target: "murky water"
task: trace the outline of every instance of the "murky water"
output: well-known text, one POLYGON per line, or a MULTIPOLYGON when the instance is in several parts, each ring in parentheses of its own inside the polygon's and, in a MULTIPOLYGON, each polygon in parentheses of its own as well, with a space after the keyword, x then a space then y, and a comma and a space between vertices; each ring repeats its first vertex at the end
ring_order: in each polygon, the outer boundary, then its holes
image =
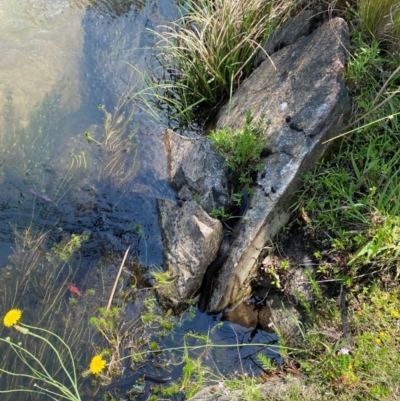
MULTIPOLYGON (((62 228, 76 231, 93 230, 93 224, 104 233, 115 224, 121 232, 108 240, 116 242, 136 224, 151 231, 146 232, 148 260, 140 260, 145 264, 159 264, 161 260, 159 236, 154 204, 155 197, 174 197, 173 193, 165 182, 163 167, 150 165, 147 160, 154 159, 154 152, 160 151, 144 135, 144 115, 125 109, 126 97, 137 89, 133 84, 137 79, 126 61, 142 67, 152 39, 144 32, 152 17, 158 25, 163 19, 172 18, 172 1, 133 1, 98 2, 78 0, 24 0, 16 7, 14 1, 1 1, 0 6, 2 59, 0 63, 0 80, 1 140, 0 161, 2 166, 3 210, 7 212, 6 224, 23 215, 17 223, 23 225, 38 204, 48 214, 38 223, 37 211, 32 222, 52 226, 57 220, 62 228), (104 104, 104 112, 97 110, 100 104, 104 104), (94 140, 89 144, 85 132, 94 140), (129 122, 129 117, 133 117, 134 124, 124 124, 129 122), (108 132, 110 136, 107 146, 105 136, 108 132), (109 119, 106 133, 105 121, 109 119)), ((8 256, 12 236, 5 224, 1 241, 1 255, 8 256)), ((163 157, 161 153, 158 159, 161 165, 163 157)))
MULTIPOLYGON (((155 202, 156 198, 174 199, 175 195, 167 184, 162 129, 156 125, 128 99, 141 88, 140 76, 151 64, 152 37, 146 31, 176 17, 174 0, 22 0, 0 0, 0 196, 0 316, 11 308, 22 308, 24 323, 40 326, 60 334, 71 344, 79 374, 87 369, 90 358, 98 351, 95 347, 99 340, 87 322, 97 311, 99 305, 106 305, 125 251, 130 248, 122 276, 138 290, 118 287, 115 299, 128 301, 125 318, 137 316, 146 298, 144 288, 148 286, 149 271, 162 266, 162 249, 155 202), (71 292, 71 282, 81 295, 71 292)), ((189 311, 181 319, 182 323, 174 335, 166 337, 163 347, 182 345, 182 338, 186 331, 205 332, 216 323, 207 315, 195 318, 194 311, 189 311)), ((253 349, 239 354, 235 347, 223 353, 217 349, 212 355, 222 374, 242 369, 251 356, 259 351, 253 349)), ((216 343, 246 342, 251 331, 229 324, 222 324, 210 334, 216 343)), ((137 332, 145 330, 148 338, 159 341, 160 333, 149 326, 145 329, 135 324, 120 343, 130 349, 137 332)), ((1 368, 14 369, 15 365, 8 345, 1 341, 0 349, 4 362, 1 368)), ((47 366, 51 366, 54 357, 48 348, 35 341, 34 346, 47 366)), ((0 338, 11 336, 31 348, 29 339, 1 325, 0 338)), ((19 386, 17 379, 0 373, 0 390, 19 386)), ((47 399, 42 396, 12 393, 2 400, 47 399)), ((89 380, 79 379, 83 395, 91 395, 89 380)), ((268 343, 277 339, 261 333, 253 340, 268 343)), ((31 387, 31 379, 25 379, 24 384, 31 387)), ((18 373, 26 373, 22 367, 18 373)))
POLYGON ((17 3, 11 0, 1 0, 0 5, 0 49, 2 56, 0 63, 0 109, 4 108, 8 101, 8 96, 11 92, 16 114, 16 128, 28 127, 28 117, 34 106, 40 104, 53 87, 60 82, 63 78, 68 80, 68 85, 62 93, 62 105, 66 111, 76 110, 81 104, 81 95, 79 89, 79 64, 83 54, 83 46, 84 38, 81 22, 85 9, 67 1, 59 0, 50 1, 24 0, 17 3))
MULTIPOLYGON (((166 183, 162 166, 155 166, 148 161, 158 159, 161 165, 163 156, 153 157, 160 149, 145 129, 144 118, 126 100, 136 89, 130 68, 125 61, 142 67, 152 39, 144 32, 151 20, 155 25, 174 17, 173 1, 24 0, 20 2, 1 0, 0 5, 0 151, 0 316, 13 307, 23 309, 23 323, 42 327, 62 335, 72 348, 79 374, 87 369, 89 360, 95 353, 91 341, 96 331, 87 326, 89 318, 97 313, 98 306, 107 304, 123 254, 130 247, 126 265, 130 272, 122 274, 128 279, 133 268, 136 285, 141 288, 148 266, 160 266, 163 257, 155 203, 155 196, 173 198, 174 194, 166 183), (71 281, 82 295, 70 292, 71 281)), ((40 341, 34 341, 36 353, 47 367, 63 382, 58 366, 53 366, 55 354, 40 341)), ((24 374, 30 373, 20 362, 17 366, 7 343, 1 342, 2 368, 24 374)), ((23 383, 32 389, 33 381, 0 373, 1 390, 19 387, 23 383)), ((10 336, 30 349, 33 341, 1 325, 0 337, 10 336)), ((38 394, 10 393, 2 399, 45 399, 38 394)), ((62 344, 57 343, 63 356, 68 356, 62 344)), ((122 298, 117 289, 116 299, 122 298)))

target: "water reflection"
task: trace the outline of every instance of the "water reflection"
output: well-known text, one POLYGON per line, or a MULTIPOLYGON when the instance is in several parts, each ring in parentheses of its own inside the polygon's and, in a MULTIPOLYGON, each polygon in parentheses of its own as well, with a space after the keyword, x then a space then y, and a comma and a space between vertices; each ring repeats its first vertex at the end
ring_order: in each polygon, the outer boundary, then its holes
POLYGON ((147 2, 144 0, 86 0, 86 3, 88 3, 88 9, 93 10, 97 13, 103 14, 105 17, 113 19, 128 14, 132 9, 137 15, 147 2))
MULTIPOLYGON (((96 72, 101 70, 101 65, 91 65, 91 60, 100 60, 83 49, 97 49, 97 45, 89 46, 90 35, 85 34, 84 17, 90 14, 93 23, 100 25, 106 15, 114 19, 133 18, 135 22, 130 28, 134 36, 142 32, 151 13, 157 9, 157 2, 101 2, 54 0, 24 0, 15 7, 15 1, 4 1, 0 5, 2 24, 0 28, 2 59, 0 63, 0 159, 1 167, 0 190, 0 253, 3 263, 0 270, 0 315, 14 307, 22 308, 25 323, 37 325, 57 333, 72 345, 78 373, 85 371, 94 352, 89 339, 101 343, 91 330, 88 322, 99 306, 107 303, 123 254, 129 246, 130 251, 123 276, 127 281, 133 270, 137 287, 146 285, 141 277, 149 265, 161 265, 162 251, 154 195, 174 196, 164 183, 162 169, 151 174, 156 193, 149 197, 133 191, 136 177, 139 185, 153 188, 152 182, 147 182, 138 157, 146 151, 145 133, 139 125, 131 122, 132 105, 125 106, 124 92, 111 93, 96 72), (95 143, 83 134, 91 128, 93 136, 98 133, 95 143), (70 255, 67 251, 75 240, 80 246, 70 255), (85 241, 78 240, 86 231, 89 235, 85 241), (78 288, 80 293, 71 293, 70 288, 78 288), (103 111, 98 110, 99 103, 104 103, 103 111)), ((29 342, 14 331, 0 327, 0 337, 9 335, 35 351, 49 370, 58 372, 48 348, 29 342)), ((21 373, 27 373, 22 363, 17 369, 8 344, 1 343, 2 367, 21 373)), ((33 381, 1 374, 1 389, 17 388, 22 384, 32 388, 33 381)), ((102 32, 113 47, 119 40, 113 26, 105 24, 102 32)), ((115 61, 107 57, 109 80, 116 74, 115 61)), ((115 297, 114 304, 130 297, 122 290, 115 297)), ((126 37, 120 48, 134 46, 126 29, 126 37)), ((17 399, 44 399, 39 395, 32 396, 25 392, 17 399)), ((135 332, 130 325, 129 336, 134 336, 135 332)), ((15 399, 15 394, 9 394, 7 399, 15 399)))
POLYGON ((2 0, 0 4, 0 17, 2 22, 0 26, 0 49, 2 56, 0 63, 0 110, 7 104, 8 93, 12 93, 17 117, 15 124, 20 127, 27 127, 29 114, 34 106, 40 104, 52 88, 64 77, 68 80, 68 84, 63 91, 62 104, 66 111, 75 110, 80 106, 79 79, 77 72, 82 55, 83 39, 81 21, 84 14, 84 10, 70 8, 68 2, 64 0, 49 1, 43 0, 21 0, 16 7, 15 1, 9 0, 2 0))
MULTIPOLYGON (((31 218, 38 195, 32 197, 32 191, 37 194, 44 194, 55 203, 51 207, 59 209, 48 214, 55 218, 42 223, 51 226, 55 221, 68 223, 70 214, 81 204, 87 202, 86 210, 97 210, 117 215, 113 207, 105 211, 100 202, 115 204, 111 199, 120 199, 119 204, 130 205, 123 213, 131 216, 125 230, 129 231, 133 224, 155 227, 147 234, 149 248, 159 248, 160 244, 154 200, 155 196, 173 198, 174 194, 166 183, 164 168, 160 167, 163 156, 154 155, 154 149, 162 153, 148 133, 149 122, 129 105, 124 106, 133 85, 122 78, 132 70, 124 61, 135 62, 135 38, 140 38, 151 16, 157 20, 169 18, 168 12, 172 10, 172 2, 134 1, 26 1, 16 9, 11 2, 2 2, 0 10, 4 23, 1 28, 6 40, 1 43, 6 57, 0 61, 0 71, 8 85, 0 87, 0 100, 1 110, 0 131, 3 192, 3 209, 23 226, 23 218, 31 218), (31 57, 32 52, 41 63, 22 63, 18 60, 31 57), (16 68, 11 68, 11 64, 28 68, 26 73, 16 68), (97 110, 101 102, 103 112, 97 110), (147 191, 151 200, 145 200, 147 191), (86 131, 92 138, 84 137, 86 131), (107 84, 113 80, 119 84, 107 84), (118 19, 114 26, 109 23, 118 19), (131 193, 142 192, 142 196, 131 193), (104 55, 106 62, 101 62, 104 55)), ((12 237, 9 228, 3 227, 3 257, 7 252, 12 237)), ((75 227, 72 222, 63 229, 79 231, 100 219, 92 215, 83 226, 75 227)), ((161 250, 150 252, 154 259, 146 262, 160 264, 161 250)), ((160 138, 160 129, 152 126, 153 131, 157 130, 160 138)), ((123 234, 117 227, 116 232, 123 234)), ((109 224, 108 230, 114 230, 109 224)))

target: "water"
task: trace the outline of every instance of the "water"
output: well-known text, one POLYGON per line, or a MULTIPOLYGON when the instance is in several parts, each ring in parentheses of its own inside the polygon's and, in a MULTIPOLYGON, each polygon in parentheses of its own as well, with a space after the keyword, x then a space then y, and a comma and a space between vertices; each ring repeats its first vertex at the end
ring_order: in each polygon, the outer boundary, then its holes
MULTIPOLYGON (((146 71, 151 65, 152 38, 146 29, 156 27, 177 16, 173 0, 122 1, 112 0, 22 0, 16 5, 15 0, 1 0, 0 5, 0 167, 0 316, 11 308, 23 309, 23 323, 45 328, 60 334, 71 345, 79 375, 87 369, 91 357, 99 351, 96 346, 107 346, 87 322, 91 316, 98 316, 98 306, 107 304, 124 252, 130 250, 122 275, 125 284, 118 286, 114 304, 125 301, 125 315, 117 319, 123 329, 130 319, 134 322, 119 340, 126 356, 136 337, 144 336, 160 342, 160 324, 143 326, 135 321, 138 314, 150 310, 161 319, 163 312, 157 307, 148 307, 149 271, 162 267, 162 249, 155 198, 175 199, 175 193, 168 187, 162 130, 127 99, 142 87, 137 70, 146 71), (72 282, 83 295, 72 294, 68 289, 72 282)), ((171 318, 175 326, 173 333, 167 333, 162 347, 182 346, 184 334, 207 332, 209 327, 215 327, 210 335, 216 343, 233 344, 246 342, 251 331, 225 323, 218 325, 215 317, 199 315, 193 308, 179 318, 171 318)), ((239 351, 234 347, 225 351, 217 348, 208 355, 209 361, 217 361, 221 373, 253 369, 250 356, 258 350, 239 351)), ((55 369, 53 351, 36 341, 33 345, 47 367, 55 369)), ((31 339, 1 325, 0 338, 11 336, 31 350, 31 339)), ((4 355, 2 368, 15 368, 8 343, 0 342, 0 352, 4 355)), ((172 369, 171 360, 163 364, 146 363, 146 367, 158 375, 172 369)), ((1 375, 1 389, 14 388, 21 384, 16 378, 1 375)), ((2 399, 46 399, 42 396, 11 393, 2 399)), ((91 396, 94 390, 88 385, 90 380, 79 379, 82 395, 91 396)), ((275 337, 262 333, 254 341, 275 342, 275 337)), ((58 344, 63 356, 68 356, 62 344, 58 344)), ((32 387, 32 381, 26 379, 23 383, 32 387)), ((179 377, 181 367, 172 373, 179 377)), ((62 372, 56 375, 63 382, 62 372)), ((27 372, 20 366, 20 373, 27 372)))

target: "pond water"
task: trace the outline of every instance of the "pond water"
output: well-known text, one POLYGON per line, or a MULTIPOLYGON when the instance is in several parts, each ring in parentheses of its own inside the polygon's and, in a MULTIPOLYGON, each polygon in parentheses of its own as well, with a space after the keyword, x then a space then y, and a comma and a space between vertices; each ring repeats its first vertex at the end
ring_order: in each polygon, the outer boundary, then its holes
MULTIPOLYGON (((208 333, 211 326, 213 342, 231 344, 246 342, 251 330, 228 324, 217 324, 218 318, 198 314, 193 308, 174 320, 173 335, 162 330, 162 324, 141 325, 134 319, 149 311, 160 321, 166 321, 158 307, 150 304, 149 271, 162 269, 162 247, 156 208, 156 198, 176 199, 166 180, 165 157, 150 132, 159 132, 148 116, 126 101, 141 87, 139 71, 145 72, 151 64, 152 37, 146 29, 156 27, 176 17, 177 11, 172 0, 20 0, 1 0, 0 5, 0 164, 0 316, 11 308, 23 309, 23 322, 55 331, 71 344, 79 376, 87 368, 91 357, 106 346, 88 321, 97 311, 99 305, 106 305, 124 254, 129 247, 123 284, 117 287, 116 300, 126 306, 125 316, 119 320, 121 327, 130 319, 136 323, 128 327, 131 335, 118 339, 128 350, 136 333, 159 342, 161 333, 164 337, 163 348, 183 345, 183 335, 190 333, 208 333)), ((225 353, 218 349, 211 359, 222 373, 256 369, 250 358, 259 351, 253 348, 240 357, 237 348, 228 348, 225 353)), ((29 378, 21 380, 1 374, 0 390, 33 385, 29 378)), ((172 371, 171 358, 143 362, 154 373, 172 371)), ((4 355, 2 369, 13 369, 15 362, 7 344, 2 341, 0 352, 4 355)), ((45 365, 53 368, 54 358, 48 348, 36 342, 35 346, 45 365)), ((10 393, 3 399, 47 399, 42 395, 10 393)), ((83 394, 92 395, 97 386, 90 387, 90 379, 78 379, 83 394)), ((275 337, 262 332, 253 340, 265 343, 276 342, 275 337)), ((11 329, 0 327, 0 337, 16 335, 11 329)), ((21 334, 15 339, 28 348, 33 345, 21 334)), ((193 336, 189 343, 195 346, 199 341, 193 336)), ((56 375, 63 381, 62 372, 56 369, 56 375)), ((27 372, 19 367, 20 375, 27 372)))

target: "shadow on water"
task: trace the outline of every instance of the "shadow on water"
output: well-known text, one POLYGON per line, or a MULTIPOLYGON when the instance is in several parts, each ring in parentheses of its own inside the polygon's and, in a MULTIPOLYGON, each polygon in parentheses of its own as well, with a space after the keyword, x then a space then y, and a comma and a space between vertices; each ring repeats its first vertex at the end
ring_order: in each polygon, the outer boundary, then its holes
MULTIPOLYGON (((83 20, 85 58, 81 61, 82 104, 78 109, 66 112, 62 102, 62 93, 68 85, 68 78, 61 79, 30 114, 26 126, 20 127, 12 87, 8 91, 2 114, 0 162, 0 255, 3 262, 0 271, 0 314, 14 307, 23 310, 23 322, 44 328, 58 334, 71 346, 78 374, 82 399, 91 397, 104 399, 98 392, 99 381, 80 377, 87 369, 92 356, 107 349, 113 362, 107 368, 107 375, 129 376, 132 369, 156 375, 171 375, 174 382, 178 379, 189 355, 193 360, 201 358, 204 367, 221 375, 239 373, 258 374, 261 368, 255 363, 257 354, 262 353, 272 358, 277 358, 277 335, 251 327, 247 328, 225 321, 225 317, 199 314, 196 308, 190 308, 179 317, 163 310, 157 303, 150 271, 162 269, 162 246, 155 198, 176 199, 167 182, 165 153, 162 147, 162 129, 154 125, 128 103, 129 89, 136 80, 125 61, 145 69, 151 39, 145 34, 145 28, 175 17, 173 1, 99 1, 81 1, 87 8, 83 20), (124 255, 130 249, 111 305, 121 309, 111 316, 98 308, 107 305, 124 255), (107 337, 99 335, 99 326, 107 337), (171 349, 161 353, 156 349, 171 349)), ((60 382, 66 381, 48 346, 39 342, 31 343, 21 333, 16 338, 29 348, 33 346, 36 354, 60 382)), ((2 367, 26 375, 26 366, 17 363, 8 345, 1 341, 2 367)), ((0 374, 1 390, 33 385, 33 379, 0 374)), ((18 400, 41 400, 47 398, 40 394, 18 393, 18 400)), ((138 381, 135 395, 139 401, 148 398, 148 391, 138 381)), ((0 337, 15 335, 12 330, 1 326, 0 337)), ((2 395, 3 400, 15 400, 15 393, 2 395)), ((183 394, 177 394, 172 399, 183 399, 183 394)), ((60 348, 62 358, 67 353, 60 348)))

